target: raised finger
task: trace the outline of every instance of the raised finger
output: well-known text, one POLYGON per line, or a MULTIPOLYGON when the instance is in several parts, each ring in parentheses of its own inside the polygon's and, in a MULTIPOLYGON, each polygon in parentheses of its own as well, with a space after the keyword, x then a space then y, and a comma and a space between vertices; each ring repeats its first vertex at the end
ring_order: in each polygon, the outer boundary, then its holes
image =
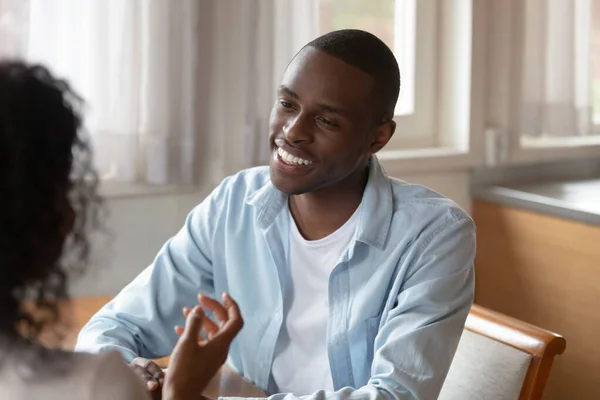
POLYGON ((213 313, 219 322, 223 323, 223 322, 227 321, 228 316, 227 311, 219 302, 207 296, 199 294, 198 299, 201 305, 213 313))
POLYGON ((241 312, 238 305, 236 301, 232 299, 230 295, 224 292, 223 297, 223 302, 228 314, 228 320, 233 320, 235 324, 241 324, 240 329, 243 327, 243 319, 241 315, 241 312))
POLYGON ((207 332, 208 336, 208 339, 211 339, 219 330, 219 326, 213 321, 209 318, 205 318, 203 321, 203 329, 207 332))
MULTIPOLYGON (((177 335, 180 336, 184 333, 185 329, 183 327, 179 326, 175 326, 174 329, 177 335)), ((198 343, 199 345, 203 345, 207 342, 206 341, 204 338, 200 337, 198 339, 198 343)))
POLYGON ((221 327, 219 332, 216 336, 223 337, 228 341, 232 341, 233 339, 239 332, 243 327, 243 319, 240 312, 239 307, 235 301, 228 295, 224 293, 223 299, 228 315, 228 319, 221 327))
POLYGON ((203 321, 206 317, 204 312, 200 306, 195 306, 193 310, 188 315, 186 319, 186 323, 182 338, 188 341, 194 340, 193 341, 197 342, 200 337, 201 329, 202 331, 203 321))
MULTIPOLYGON (((202 329, 207 332, 209 339, 218 332, 219 326, 213 321, 209 317, 205 317, 202 322, 202 329)), ((180 326, 175 326, 175 331, 179 337, 184 332, 184 328, 180 326)), ((192 311, 186 307, 184 307, 183 313, 186 318, 189 314, 192 311)))

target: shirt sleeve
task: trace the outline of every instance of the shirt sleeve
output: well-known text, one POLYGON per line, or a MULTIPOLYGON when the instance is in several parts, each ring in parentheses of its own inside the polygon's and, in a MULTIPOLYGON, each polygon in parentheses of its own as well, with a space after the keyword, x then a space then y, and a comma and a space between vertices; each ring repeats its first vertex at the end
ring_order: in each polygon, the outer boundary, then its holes
POLYGON ((162 247, 153 263, 148 267, 128 285, 110 302, 99 311, 84 327, 79 334, 75 350, 95 353, 111 350, 118 350, 129 363, 136 357, 157 358, 169 356, 178 338, 174 331, 174 325, 183 325, 185 321, 181 311, 183 306, 192 306, 197 303, 197 294, 201 293, 214 297, 214 286, 211 253, 216 221, 219 215, 219 208, 217 199, 220 186, 188 215, 184 227, 162 247))
POLYGON ((98 366, 90 387, 90 394, 89 398, 93 400, 107 399, 122 400, 151 400, 151 396, 144 387, 142 382, 124 362, 118 353, 110 353, 103 357, 98 366))
POLYGON ((380 327, 374 343, 374 357, 371 369, 371 376, 366 386, 358 388, 345 387, 335 392, 320 391, 308 396, 297 397, 291 394, 274 394, 269 400, 319 400, 323 399, 342 400, 416 400, 437 398, 449 369, 474 298, 474 277, 473 262, 475 254, 475 226, 468 217, 458 221, 450 220, 423 239, 413 253, 408 255, 409 266, 403 282, 399 286, 394 303, 380 327))

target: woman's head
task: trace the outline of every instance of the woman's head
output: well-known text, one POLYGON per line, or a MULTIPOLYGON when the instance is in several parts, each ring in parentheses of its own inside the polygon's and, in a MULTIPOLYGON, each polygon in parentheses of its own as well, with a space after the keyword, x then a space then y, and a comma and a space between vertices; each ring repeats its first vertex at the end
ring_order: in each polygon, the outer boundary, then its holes
POLYGON ((99 199, 96 193, 97 179, 92 164, 91 150, 87 141, 82 135, 81 114, 82 101, 64 81, 57 79, 44 67, 20 62, 0 61, 0 332, 2 336, 36 338, 43 326, 57 319, 57 300, 67 296, 67 274, 81 271, 85 266, 89 250, 86 232, 96 224, 99 199), (22 307, 25 300, 33 300, 38 307, 45 310, 43 319, 35 318, 22 307))

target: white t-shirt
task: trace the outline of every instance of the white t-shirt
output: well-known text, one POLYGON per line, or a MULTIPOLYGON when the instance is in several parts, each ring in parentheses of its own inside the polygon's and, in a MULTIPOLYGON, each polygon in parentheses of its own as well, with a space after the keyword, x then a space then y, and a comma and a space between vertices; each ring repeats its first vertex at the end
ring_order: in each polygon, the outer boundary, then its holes
POLYGON ((284 301, 284 322, 276 345, 272 370, 274 380, 280 392, 293 394, 299 396, 310 394, 320 390, 333 390, 333 385, 327 349, 328 303, 328 287, 330 274, 354 237, 358 222, 359 214, 358 209, 345 224, 332 234, 320 240, 308 241, 302 237, 290 213, 289 280, 284 301))
POLYGON ((95 399, 128 400, 147 400, 151 398, 141 381, 125 363, 120 354, 114 351, 100 354, 72 353, 63 358, 63 363, 59 365, 58 361, 49 361, 44 363, 39 367, 43 374, 30 372, 28 367, 21 362, 19 354, 14 352, 1 360, 0 367, 0 399, 33 399, 56 400, 91 400, 95 399))

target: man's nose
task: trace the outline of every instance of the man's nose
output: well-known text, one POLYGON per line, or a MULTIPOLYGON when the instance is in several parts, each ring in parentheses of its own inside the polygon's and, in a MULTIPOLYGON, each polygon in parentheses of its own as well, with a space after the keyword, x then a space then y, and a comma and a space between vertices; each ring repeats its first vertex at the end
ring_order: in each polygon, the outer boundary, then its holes
POLYGON ((284 125, 283 130, 287 141, 293 144, 304 143, 310 143, 312 140, 312 128, 310 123, 310 119, 306 116, 301 114, 292 119, 291 119, 284 125))

